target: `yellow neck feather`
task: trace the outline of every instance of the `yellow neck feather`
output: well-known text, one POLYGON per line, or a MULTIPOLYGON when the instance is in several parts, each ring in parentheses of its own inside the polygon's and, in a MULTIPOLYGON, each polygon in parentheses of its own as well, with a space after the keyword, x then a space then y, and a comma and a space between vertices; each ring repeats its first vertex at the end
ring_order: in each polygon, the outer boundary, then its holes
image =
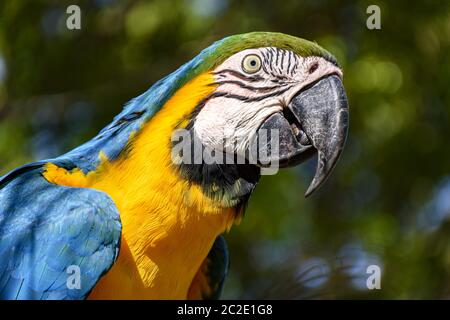
POLYGON ((210 73, 205 73, 192 80, 177 92, 130 141, 129 153, 111 162, 103 154, 101 163, 95 171, 84 174, 79 168, 69 172, 50 163, 46 167, 45 178, 51 182, 62 185, 97 189, 105 192, 115 201, 120 213, 123 227, 121 252, 118 261, 92 292, 90 298, 186 298, 190 284, 216 237, 232 225, 235 211, 231 208, 224 208, 203 194, 201 188, 181 179, 172 167, 170 152, 170 138, 175 127, 184 116, 188 115, 200 101, 214 90, 213 77, 210 73))

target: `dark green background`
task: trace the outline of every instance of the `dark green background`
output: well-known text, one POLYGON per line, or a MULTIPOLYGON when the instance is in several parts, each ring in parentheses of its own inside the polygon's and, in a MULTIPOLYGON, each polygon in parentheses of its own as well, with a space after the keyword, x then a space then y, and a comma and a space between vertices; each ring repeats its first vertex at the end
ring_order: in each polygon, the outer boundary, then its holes
POLYGON ((56 156, 92 137, 118 113, 126 101, 146 90, 152 83, 175 69, 214 41, 228 35, 252 31, 278 31, 316 41, 335 55, 344 68, 344 80, 351 106, 351 122, 348 145, 332 177, 321 191, 305 201, 303 194, 312 177, 315 165, 314 159, 298 168, 281 171, 278 175, 263 178, 254 195, 241 225, 233 228, 227 236, 233 265, 225 286, 224 298, 450 298, 450 150, 448 140, 450 133, 450 1, 444 1, 255 1, 216 0, 172 1, 124 1, 106 0, 84 1, 39 1, 5 0, 0 2, 0 174, 29 161, 56 156), (66 6, 77 3, 82 9, 82 30, 70 31, 65 28, 66 6), (377 263, 382 269, 381 290, 366 290, 366 267, 377 263), (372 3, 381 7, 382 30, 368 30, 366 9, 372 3))

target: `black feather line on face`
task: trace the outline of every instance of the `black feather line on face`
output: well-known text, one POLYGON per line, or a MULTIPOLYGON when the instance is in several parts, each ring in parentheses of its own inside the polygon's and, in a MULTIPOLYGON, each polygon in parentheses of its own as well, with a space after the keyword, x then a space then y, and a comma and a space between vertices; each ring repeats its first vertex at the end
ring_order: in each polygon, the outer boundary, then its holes
POLYGON ((265 51, 262 51, 263 57, 263 65, 270 65, 270 56, 268 51, 267 50, 263 50, 265 51))
MULTIPOLYGON (((294 71, 296 70, 297 60, 293 53, 291 51, 291 53, 293 56, 294 63, 292 63, 292 67, 290 71, 289 72, 291 76, 294 76, 295 72, 294 71)), ((291 66, 291 63, 290 64, 291 66)))
POLYGON ((276 48, 275 51, 276 49, 276 59, 275 66, 278 66, 278 61, 280 53, 280 49, 276 48))
POLYGON ((264 95, 253 97, 248 97, 229 93, 225 92, 217 92, 220 94, 224 97, 232 99, 236 99, 244 102, 247 103, 265 100, 265 99, 273 97, 281 94, 287 91, 293 87, 295 85, 289 85, 284 88, 280 90, 264 95))
POLYGON ((256 82, 265 80, 264 78, 258 75, 248 76, 237 71, 232 69, 226 69, 216 72, 212 73, 215 75, 219 75, 219 76, 225 73, 231 74, 231 75, 236 77, 244 81, 252 82, 256 82))
POLYGON ((260 92, 269 92, 276 89, 280 88, 282 86, 288 85, 286 84, 278 85, 262 87, 257 87, 251 86, 239 81, 231 80, 227 80, 223 81, 219 81, 214 83, 213 85, 219 84, 217 85, 226 84, 233 84, 238 86, 241 88, 253 91, 260 92))
POLYGON ((296 58, 294 69, 293 72, 295 73, 297 71, 299 62, 298 61, 296 58))
POLYGON ((266 74, 270 74, 268 69, 267 68, 266 60, 264 60, 262 64, 262 68, 263 70, 266 74))
POLYGON ((270 56, 268 65, 270 69, 272 69, 273 55, 273 51, 270 49, 267 51, 269 56, 270 56))
POLYGON ((290 51, 288 51, 288 62, 287 71, 290 75, 291 77, 292 75, 293 74, 289 72, 289 71, 291 64, 291 58, 292 52, 290 51))

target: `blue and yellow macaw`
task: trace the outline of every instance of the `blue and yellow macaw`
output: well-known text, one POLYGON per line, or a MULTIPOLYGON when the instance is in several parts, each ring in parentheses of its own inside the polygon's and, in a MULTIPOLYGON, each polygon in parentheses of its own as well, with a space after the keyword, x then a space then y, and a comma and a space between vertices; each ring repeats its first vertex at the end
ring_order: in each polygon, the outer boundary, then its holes
POLYGON ((336 163, 345 143, 348 126, 348 105, 342 82, 342 72, 334 57, 315 43, 279 33, 257 32, 232 36, 216 42, 170 75, 157 82, 146 92, 130 101, 119 115, 94 138, 62 156, 25 165, 0 178, 0 299, 218 299, 229 264, 226 244, 221 234, 242 216, 245 206, 267 163, 277 163, 282 167, 295 165, 315 154, 319 156, 316 174, 306 195, 317 189, 328 176, 336 163), (202 150, 211 149, 235 159, 240 157, 248 160, 250 141, 264 132, 277 132, 278 148, 272 148, 275 136, 269 135, 266 146, 268 162, 263 160, 238 162, 176 161, 173 151, 177 140, 172 137, 177 128, 194 136, 188 147, 199 141, 202 150), (76 275, 79 281, 70 283, 76 275))

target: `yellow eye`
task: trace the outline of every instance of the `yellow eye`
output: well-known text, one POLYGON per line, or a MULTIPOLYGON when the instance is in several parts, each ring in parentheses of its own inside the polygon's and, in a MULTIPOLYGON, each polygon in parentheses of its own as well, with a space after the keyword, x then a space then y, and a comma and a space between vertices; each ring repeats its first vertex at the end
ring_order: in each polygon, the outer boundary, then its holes
POLYGON ((250 55, 245 56, 242 62, 242 68, 245 72, 250 73, 254 73, 260 70, 261 68, 261 60, 259 56, 254 54, 250 54, 250 55))

